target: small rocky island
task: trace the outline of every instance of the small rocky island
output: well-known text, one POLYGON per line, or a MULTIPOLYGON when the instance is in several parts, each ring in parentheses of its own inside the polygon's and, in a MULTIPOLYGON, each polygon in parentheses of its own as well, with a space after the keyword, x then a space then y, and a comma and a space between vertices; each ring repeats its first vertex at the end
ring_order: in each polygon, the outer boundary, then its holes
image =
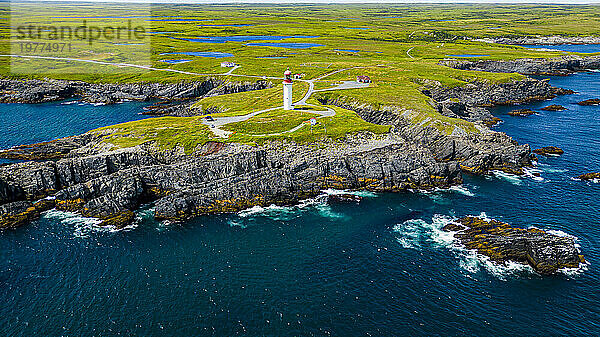
POLYGON ((580 180, 587 180, 592 181, 597 180, 595 181, 600 181, 600 172, 593 172, 595 173, 591 173, 583 174, 577 177, 576 178, 580 180))
POLYGON ((564 150, 558 147, 552 146, 548 146, 546 147, 545 147, 533 150, 533 153, 546 156, 559 156, 563 154, 564 154, 564 150))
POLYGON ((600 99, 589 99, 577 103, 578 105, 583 106, 589 106, 600 105, 600 99))
POLYGON ((541 110, 546 111, 563 111, 567 109, 563 106, 554 104, 543 108, 541 108, 541 110))
POLYGON ((444 227, 444 231, 456 232, 455 238, 468 249, 472 249, 498 263, 505 263, 511 261, 529 265, 537 272, 543 275, 549 275, 556 274, 560 269, 569 268, 579 268, 580 264, 586 262, 576 246, 574 237, 556 235, 536 228, 525 229, 514 227, 506 223, 494 220, 486 220, 475 217, 464 217, 444 227))
POLYGON ((508 112, 508 115, 515 116, 523 117, 528 116, 535 114, 536 114, 536 112, 530 109, 518 109, 520 110, 515 110, 508 112))

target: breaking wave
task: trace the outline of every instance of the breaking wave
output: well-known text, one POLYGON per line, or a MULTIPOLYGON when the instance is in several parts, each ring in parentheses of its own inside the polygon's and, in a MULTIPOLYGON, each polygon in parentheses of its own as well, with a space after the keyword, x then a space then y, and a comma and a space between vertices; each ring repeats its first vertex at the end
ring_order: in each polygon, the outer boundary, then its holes
POLYGON ((230 226, 245 228, 248 226, 248 222, 253 220, 258 217, 266 218, 277 221, 288 221, 292 219, 300 217, 305 212, 310 211, 314 211, 322 217, 333 219, 343 219, 347 217, 345 214, 333 211, 332 207, 327 203, 328 195, 350 194, 365 197, 377 197, 375 193, 367 191, 353 191, 328 189, 321 191, 323 193, 316 197, 302 200, 297 205, 291 206, 282 206, 272 205, 264 207, 260 206, 255 206, 237 213, 235 218, 228 221, 230 226))
POLYGON ((116 232, 126 230, 130 230, 136 228, 139 222, 140 221, 136 221, 132 224, 121 229, 118 229, 113 226, 99 226, 103 222, 100 219, 91 217, 85 217, 77 213, 53 209, 43 213, 43 217, 46 219, 50 219, 61 222, 60 223, 73 228, 73 236, 80 238, 88 238, 93 232, 116 232))
MULTIPOLYGON (((456 221, 456 218, 444 215, 435 214, 430 222, 422 219, 410 219, 394 226, 393 230, 397 235, 396 239, 402 247, 408 249, 421 250, 425 247, 442 248, 451 250, 459 260, 458 264, 460 268, 464 273, 466 277, 470 277, 483 271, 486 271, 498 279, 505 281, 511 278, 523 276, 530 276, 537 275, 531 266, 511 261, 504 263, 498 263, 493 261, 488 257, 479 253, 475 250, 468 249, 461 245, 454 237, 457 232, 447 232, 442 230, 443 227, 456 221)), ((577 268, 559 270, 559 272, 567 276, 575 276, 580 274, 587 270, 588 262, 577 268)), ((547 232, 556 235, 574 237, 564 232, 553 230, 547 230, 547 232)), ((478 217, 488 221, 492 220, 483 211, 478 217)))
POLYGON ((497 170, 492 171, 492 172, 495 177, 506 181, 511 183, 512 184, 517 185, 521 185, 522 181, 520 177, 517 175, 512 174, 497 170))

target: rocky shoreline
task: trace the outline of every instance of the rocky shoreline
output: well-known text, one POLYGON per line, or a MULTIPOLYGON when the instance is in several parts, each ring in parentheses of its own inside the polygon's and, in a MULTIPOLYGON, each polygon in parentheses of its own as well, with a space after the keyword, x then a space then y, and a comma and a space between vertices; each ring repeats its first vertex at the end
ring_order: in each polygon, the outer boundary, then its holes
POLYGON ((202 81, 193 81, 173 83, 120 83, 102 84, 82 82, 78 81, 22 79, 0 78, 0 103, 25 103, 30 104, 60 101, 68 99, 76 99, 86 103, 101 104, 111 104, 129 101, 167 100, 171 102, 185 102, 190 99, 254 90, 266 89, 272 87, 272 83, 267 81, 247 82, 227 82, 223 80, 214 78, 208 78, 202 81))
MULTIPOLYGON (((411 189, 430 189, 455 185, 462 183, 462 173, 485 174, 493 169, 523 175, 523 167, 531 166, 534 158, 528 145, 520 145, 505 134, 490 130, 485 124, 495 120, 486 108, 497 104, 514 104, 550 98, 571 92, 550 86, 547 81, 528 79, 501 84, 473 83, 457 88, 449 88, 433 85, 422 90, 441 114, 474 122, 478 132, 469 133, 457 127, 449 133, 432 126, 416 126, 410 119, 413 113, 395 106, 374 107, 347 97, 320 97, 321 103, 339 106, 354 111, 365 120, 377 124, 392 125, 392 132, 382 136, 365 133, 350 135, 342 140, 306 145, 278 141, 255 147, 237 144, 209 143, 200 145, 189 155, 179 147, 169 151, 159 150, 151 142, 125 149, 117 149, 102 141, 104 134, 90 133, 38 144, 21 146, 0 152, 0 157, 22 159, 26 162, 0 166, 0 227, 14 227, 30 221, 48 207, 78 212, 84 215, 103 219, 103 224, 121 228, 133 221, 132 212, 144 203, 155 203, 155 218, 176 221, 203 214, 233 212, 253 206, 288 205, 313 196, 328 188, 399 192, 411 189)), ((242 84, 217 83, 210 79, 206 81, 162 86, 153 84, 127 85, 119 91, 109 84, 105 96, 124 98, 139 92, 138 99, 146 99, 172 93, 172 97, 185 101, 190 97, 269 87, 270 83, 242 84)), ((30 89, 25 96, 5 91, 3 101, 10 101, 18 97, 34 97, 34 101, 44 101, 78 93, 83 93, 82 89, 60 90, 54 95, 33 95, 30 89)), ((50 85, 32 81, 24 85, 40 86, 39 92, 49 93, 50 85)), ((67 87, 104 88, 103 85, 90 85, 59 82, 67 87)), ((5 80, 4 85, 23 85, 19 82, 5 80)))
POLYGON ((553 58, 519 59, 506 61, 484 60, 471 61, 465 60, 442 60, 440 64, 456 69, 502 73, 518 73, 526 75, 534 75, 565 76, 580 71, 600 69, 600 56, 588 56, 584 57, 580 56, 571 55, 553 58))

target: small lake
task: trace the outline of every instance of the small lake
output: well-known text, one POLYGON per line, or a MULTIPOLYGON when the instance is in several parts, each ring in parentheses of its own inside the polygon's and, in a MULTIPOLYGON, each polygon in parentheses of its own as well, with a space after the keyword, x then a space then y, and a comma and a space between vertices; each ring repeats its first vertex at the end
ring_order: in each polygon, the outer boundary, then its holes
POLYGON ((564 44, 560 45, 519 45, 526 48, 544 49, 548 49, 561 51, 568 52, 591 53, 600 53, 600 44, 564 44))
POLYGON ((260 41, 277 41, 286 39, 297 38, 317 38, 320 36, 304 36, 300 35, 288 36, 282 36, 260 35, 256 35, 252 36, 201 36, 194 38, 183 38, 171 37, 174 39, 184 40, 193 42, 208 43, 216 43, 237 42, 260 41))
POLYGON ((216 58, 233 57, 234 55, 230 53, 218 52, 171 52, 169 53, 162 53, 159 55, 185 55, 192 56, 205 57, 216 58))
POLYGON ((189 62, 192 60, 186 59, 171 59, 169 60, 160 60, 160 62, 162 62, 172 64, 176 64, 189 62))
POLYGON ((255 26, 251 24, 213 24, 211 25, 197 25, 200 27, 208 27, 206 28, 213 27, 246 27, 255 26))
POLYGON ((456 54, 452 55, 445 55, 448 57, 468 58, 486 57, 490 56, 491 55, 479 54, 456 54))
POLYGON ((295 43, 273 42, 260 42, 258 43, 249 43, 245 45, 249 46, 253 46, 274 47, 279 48, 302 49, 306 49, 314 47, 320 47, 325 45, 313 43, 295 43))

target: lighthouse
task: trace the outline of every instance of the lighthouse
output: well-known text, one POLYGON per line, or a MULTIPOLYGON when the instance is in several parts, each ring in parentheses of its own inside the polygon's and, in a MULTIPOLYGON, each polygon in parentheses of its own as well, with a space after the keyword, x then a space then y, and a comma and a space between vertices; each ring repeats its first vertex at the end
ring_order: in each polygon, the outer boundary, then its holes
POLYGON ((287 110, 293 110, 292 101, 292 87, 293 83, 292 78, 292 72, 288 69, 284 72, 283 91, 283 97, 284 109, 287 110))

